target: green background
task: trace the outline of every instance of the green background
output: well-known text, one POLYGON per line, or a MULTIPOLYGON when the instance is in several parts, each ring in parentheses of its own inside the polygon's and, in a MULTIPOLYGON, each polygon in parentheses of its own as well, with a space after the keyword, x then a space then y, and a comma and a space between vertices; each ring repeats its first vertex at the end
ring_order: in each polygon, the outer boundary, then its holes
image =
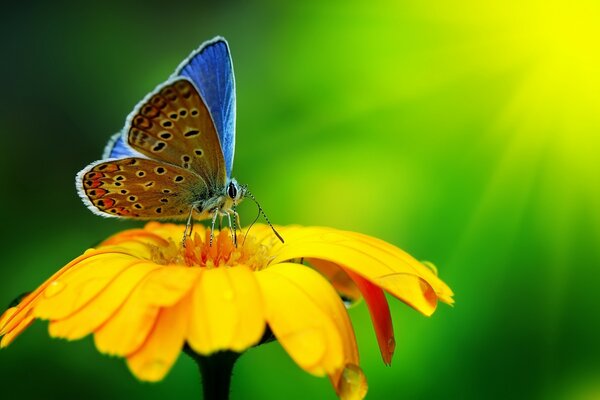
MULTIPOLYGON (((350 310, 359 343, 362 365, 370 384, 369 399, 515 398, 600 399, 600 319, 598 309, 600 281, 600 11, 593 1, 353 1, 284 3, 279 1, 210 3, 142 2, 89 5, 66 2, 19 2, 0 14, 2 92, 0 112, 2 147, 0 166, 2 222, 0 304, 8 304, 17 294, 33 288, 86 248, 118 230, 140 224, 101 219, 85 209, 73 187, 76 172, 99 157, 109 136, 121 128, 133 105, 172 73, 178 63, 203 41, 220 33, 230 42, 237 80, 238 112, 235 177, 248 185, 276 224, 322 225, 354 230, 379 237, 439 266, 440 276, 456 291, 456 307, 441 306, 427 319, 393 298, 391 304, 398 346, 391 368, 383 365, 364 303, 350 310)), ((48 338, 46 323, 37 322, 13 344, 0 352, 0 388, 3 398, 165 399, 201 397, 196 368, 183 354, 167 377, 158 384, 139 383, 127 370, 123 360, 98 354, 89 338, 72 343, 48 338)), ((310 376, 295 365, 277 343, 249 351, 235 367, 232 399, 335 398, 328 380, 310 376)), ((247 201, 240 210, 246 224, 255 216, 255 207, 247 201)))

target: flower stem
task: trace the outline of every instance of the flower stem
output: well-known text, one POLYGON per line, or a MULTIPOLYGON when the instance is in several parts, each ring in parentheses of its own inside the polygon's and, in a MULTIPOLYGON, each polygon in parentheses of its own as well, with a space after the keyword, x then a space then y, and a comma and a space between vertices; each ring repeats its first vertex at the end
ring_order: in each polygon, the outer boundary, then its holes
POLYGON ((206 356, 199 355, 186 346, 185 352, 195 360, 199 368, 202 378, 203 400, 225 400, 229 399, 230 386, 232 373, 235 362, 241 354, 230 351, 222 351, 206 356))

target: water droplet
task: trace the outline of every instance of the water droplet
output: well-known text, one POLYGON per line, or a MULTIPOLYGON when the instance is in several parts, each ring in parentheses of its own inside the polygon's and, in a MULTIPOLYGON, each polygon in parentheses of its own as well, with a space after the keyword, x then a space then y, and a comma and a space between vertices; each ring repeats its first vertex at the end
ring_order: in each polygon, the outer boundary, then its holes
POLYGON ((390 337, 387 342, 387 347, 388 353, 393 354, 395 350, 396 344, 395 339, 394 337, 390 337))
POLYGON ((63 283, 59 281, 52 281, 47 287, 44 292, 44 297, 49 298, 53 297, 65 289, 66 285, 63 283))
POLYGON ((347 364, 340 379, 338 391, 338 396, 342 399, 348 400, 353 399, 363 399, 366 395, 368 388, 366 378, 360 367, 353 364, 347 364))
POLYGON ((427 267, 437 276, 438 274, 438 270, 437 268, 432 262, 428 261, 421 261, 422 264, 427 267))
POLYGON ((360 297, 356 298, 352 298, 343 294, 340 294, 340 297, 343 302, 344 305, 348 310, 359 303, 361 298, 360 297))

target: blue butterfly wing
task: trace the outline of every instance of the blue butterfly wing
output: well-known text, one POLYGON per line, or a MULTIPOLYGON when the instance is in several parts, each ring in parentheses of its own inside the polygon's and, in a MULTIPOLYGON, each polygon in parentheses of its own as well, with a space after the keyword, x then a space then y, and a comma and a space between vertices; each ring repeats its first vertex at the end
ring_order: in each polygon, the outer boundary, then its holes
POLYGON ((230 177, 233 164, 235 141, 236 98, 234 73, 228 45, 225 39, 221 37, 216 37, 204 43, 185 60, 181 64, 177 69, 174 76, 183 76, 189 78, 195 84, 206 104, 213 119, 220 142, 226 167, 227 176, 230 177))
POLYGON ((105 147, 102 158, 104 159, 113 158, 139 157, 141 154, 134 150, 128 145, 125 137, 122 132, 120 132, 113 135, 105 147))

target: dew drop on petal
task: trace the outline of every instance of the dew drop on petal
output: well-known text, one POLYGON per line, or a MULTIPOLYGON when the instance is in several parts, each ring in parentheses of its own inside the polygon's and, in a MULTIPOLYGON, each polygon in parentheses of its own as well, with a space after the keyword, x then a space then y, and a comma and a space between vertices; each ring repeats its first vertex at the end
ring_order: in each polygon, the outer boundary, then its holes
POLYGON ((393 354, 395 350, 396 344, 395 339, 394 337, 390 337, 387 342, 387 349, 389 354, 393 354))
POLYGON ((52 281, 47 287, 44 291, 44 295, 46 298, 50 298, 56 295, 65 289, 66 285, 63 283, 59 281, 52 281))
POLYGON ((356 298, 351 298, 342 294, 340 294, 340 297, 346 309, 349 309, 360 303, 361 298, 360 297, 356 298))
POLYGON ((339 385, 338 396, 342 399, 346 400, 363 399, 366 395, 368 388, 366 378, 360 367, 353 364, 347 364, 340 379, 339 385))
POLYGON ((438 274, 438 270, 437 268, 432 262, 428 261, 421 261, 422 264, 427 267, 437 276, 438 274))

